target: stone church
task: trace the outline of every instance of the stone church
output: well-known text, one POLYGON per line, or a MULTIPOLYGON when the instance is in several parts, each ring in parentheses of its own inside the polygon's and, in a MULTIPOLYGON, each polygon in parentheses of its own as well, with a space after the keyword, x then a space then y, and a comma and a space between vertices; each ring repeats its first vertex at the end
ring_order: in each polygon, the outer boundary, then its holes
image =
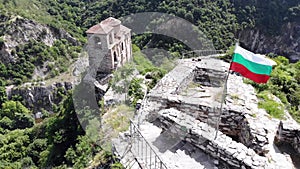
POLYGON ((124 63, 130 60, 132 54, 131 39, 131 30, 121 24, 121 21, 112 17, 110 17, 93 26, 86 31, 88 40, 88 44, 87 49, 88 47, 89 61, 91 66, 95 62, 99 61, 103 57, 98 71, 102 73, 110 73, 117 68, 124 65, 124 63))

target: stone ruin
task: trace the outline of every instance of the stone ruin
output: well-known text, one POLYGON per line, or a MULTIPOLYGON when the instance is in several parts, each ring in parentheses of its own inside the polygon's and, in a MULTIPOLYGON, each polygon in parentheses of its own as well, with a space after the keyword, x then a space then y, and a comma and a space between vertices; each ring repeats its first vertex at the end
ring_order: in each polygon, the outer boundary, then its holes
POLYGON ((276 137, 276 141, 281 142, 283 142, 291 144, 297 153, 300 153, 300 130, 299 126, 295 125, 285 124, 285 125, 281 122, 280 122, 277 133, 276 137))
MULTIPOLYGON (((252 86, 243 83, 242 78, 234 74, 230 74, 228 78, 227 93, 221 115, 220 108, 224 83, 229 65, 229 64, 216 59, 209 59, 187 59, 183 60, 154 87, 144 99, 142 107, 137 114, 135 121, 138 126, 142 126, 141 133, 145 135, 149 135, 149 141, 157 152, 161 152, 162 161, 166 160, 166 168, 200 168, 192 165, 180 166, 180 161, 173 160, 168 160, 166 140, 173 138, 173 145, 170 148, 178 146, 179 142, 174 140, 180 140, 191 147, 190 152, 186 151, 192 159, 194 152, 203 152, 209 156, 213 164, 201 166, 204 168, 295 168, 290 156, 278 152, 273 143, 275 137, 275 143, 280 143, 284 142, 292 145, 299 154, 299 128, 294 127, 299 125, 295 123, 289 128, 280 121, 269 117, 265 110, 257 108, 258 100, 254 89, 252 86), (155 129, 152 127, 144 127, 148 122, 160 129, 157 138, 152 138, 148 132, 155 129), (168 139, 158 140, 167 133, 168 139)), ((132 156, 138 159, 139 154, 135 155, 136 150, 132 149, 132 156)), ((136 142, 133 138, 130 143, 132 148, 136 142)), ((121 151, 116 141, 116 152, 121 151)), ((122 145, 126 144, 126 140, 124 135, 122 145)), ((147 166, 151 168, 151 163, 147 166)))

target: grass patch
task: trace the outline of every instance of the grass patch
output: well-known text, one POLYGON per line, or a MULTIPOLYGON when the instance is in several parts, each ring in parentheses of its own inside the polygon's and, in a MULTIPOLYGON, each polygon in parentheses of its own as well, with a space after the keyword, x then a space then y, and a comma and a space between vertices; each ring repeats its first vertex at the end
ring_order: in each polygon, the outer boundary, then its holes
POLYGON ((201 84, 197 83, 193 81, 192 82, 188 84, 187 88, 194 88, 201 87, 201 84))
POLYGON ((104 120, 106 124, 110 126, 114 131, 117 135, 120 131, 121 132, 128 130, 130 123, 130 118, 132 118, 134 114, 134 108, 130 107, 126 105, 122 104, 123 105, 118 105, 118 106, 113 108, 104 115, 105 116, 104 120))
MULTIPOLYGON (((181 94, 185 96, 188 96, 189 92, 194 91, 195 91, 199 92, 198 90, 195 90, 199 87, 201 87, 201 84, 197 83, 193 81, 191 82, 190 82, 184 90, 183 90, 181 94)), ((201 90, 200 93, 201 92, 202 92, 201 90)))
MULTIPOLYGON (((133 54, 133 60, 135 64, 137 69, 140 73, 144 75, 145 74, 153 69, 155 69, 156 68, 148 58, 139 50, 133 50, 134 51, 133 54)), ((134 47, 132 48, 134 49, 134 47)))
POLYGON ((270 98, 271 94, 269 92, 265 91, 258 94, 258 97, 262 99, 258 104, 258 107, 261 108, 265 109, 270 116, 274 118, 283 119, 284 117, 284 105, 282 104, 277 102, 270 98))
MULTIPOLYGON (((144 53, 142 53, 140 49, 135 45, 133 43, 132 47, 133 51, 133 61, 137 70, 138 70, 140 74, 144 75, 148 72, 152 72, 157 71, 161 72, 164 74, 165 74, 172 69, 173 69, 174 65, 169 65, 166 63, 164 63, 162 66, 164 67, 158 67, 153 64, 147 57, 144 53)), ((165 60, 165 62, 169 62, 166 60, 165 60)))
POLYGON ((13 0, 9 1, 5 0, 0 0, 1 4, 4 4, 1 7, 4 13, 5 12, 6 12, 10 14, 14 14, 19 15, 23 17, 31 19, 36 20, 42 23, 47 24, 53 23, 54 21, 53 17, 51 17, 47 11, 46 7, 42 2, 35 0, 13 0))

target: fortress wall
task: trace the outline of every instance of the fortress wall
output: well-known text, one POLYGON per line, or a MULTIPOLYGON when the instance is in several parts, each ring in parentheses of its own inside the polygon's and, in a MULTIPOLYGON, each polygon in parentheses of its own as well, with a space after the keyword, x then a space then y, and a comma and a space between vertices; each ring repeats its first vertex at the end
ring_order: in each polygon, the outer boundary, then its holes
MULTIPOLYGON (((266 152, 265 147, 268 144, 267 133, 261 132, 257 134, 256 129, 251 127, 247 119, 242 112, 238 112, 230 110, 225 110, 220 118, 219 129, 220 131, 229 136, 236 138, 240 142, 250 148, 254 149, 256 153, 262 155, 266 152)), ((154 103, 155 107, 149 115, 149 121, 152 121, 158 118, 157 112, 161 110, 166 109, 173 108, 196 119, 203 123, 207 123, 211 126, 216 128, 218 118, 219 111, 213 108, 208 105, 194 104, 188 103, 188 100, 180 100, 180 97, 172 96, 171 95, 163 97, 155 97, 148 95, 148 101, 154 103)))
POLYGON ((259 155, 263 155, 267 152, 266 147, 268 144, 267 132, 262 128, 265 126, 256 126, 256 125, 248 114, 252 114, 251 110, 241 107, 232 105, 229 107, 225 107, 219 121, 219 116, 220 110, 216 108, 219 107, 221 103, 213 103, 211 99, 208 98, 198 99, 189 98, 179 95, 181 91, 185 90, 189 84, 193 81, 202 85, 215 88, 220 88, 224 83, 224 79, 226 75, 225 71, 212 69, 209 61, 205 62, 205 61, 196 62, 190 61, 184 61, 176 67, 162 79, 157 85, 147 96, 148 101, 152 102, 153 108, 149 115, 149 121, 155 120, 158 116, 157 112, 164 109, 174 108, 200 121, 206 123, 215 128, 219 127, 219 130, 250 148, 254 149, 259 155))
POLYGON ((297 153, 300 153, 300 127, 297 125, 289 124, 281 122, 280 123, 278 127, 278 130, 276 134, 275 139, 276 143, 285 143, 289 144, 294 148, 297 153))
POLYGON ((244 145, 233 140, 221 132, 217 132, 217 136, 215 140, 214 138, 215 130, 206 124, 194 119, 194 118, 179 111, 174 109, 167 109, 159 112, 159 123, 155 123, 161 128, 165 131, 169 131, 169 133, 179 135, 182 137, 181 139, 186 141, 205 152, 218 161, 219 164, 228 168, 237 169, 244 168, 242 169, 263 168, 269 168, 268 165, 267 158, 258 155, 250 148, 248 148, 244 145))
POLYGON ((200 83, 201 85, 213 87, 222 87, 224 84, 226 74, 224 71, 220 71, 211 69, 203 68, 196 68, 194 71, 194 80, 196 83, 200 83))

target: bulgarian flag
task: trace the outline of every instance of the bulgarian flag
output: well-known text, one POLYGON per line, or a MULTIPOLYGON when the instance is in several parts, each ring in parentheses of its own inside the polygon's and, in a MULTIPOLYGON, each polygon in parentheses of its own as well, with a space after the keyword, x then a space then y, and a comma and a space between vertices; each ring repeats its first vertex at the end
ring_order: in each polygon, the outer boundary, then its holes
POLYGON ((272 60, 267 58, 263 55, 257 54, 255 54, 237 45, 234 52, 233 57, 233 59, 230 66, 230 70, 232 70, 239 73, 243 76, 257 83, 267 83, 267 82, 270 77, 273 65, 276 65, 276 62, 272 61, 272 60))

